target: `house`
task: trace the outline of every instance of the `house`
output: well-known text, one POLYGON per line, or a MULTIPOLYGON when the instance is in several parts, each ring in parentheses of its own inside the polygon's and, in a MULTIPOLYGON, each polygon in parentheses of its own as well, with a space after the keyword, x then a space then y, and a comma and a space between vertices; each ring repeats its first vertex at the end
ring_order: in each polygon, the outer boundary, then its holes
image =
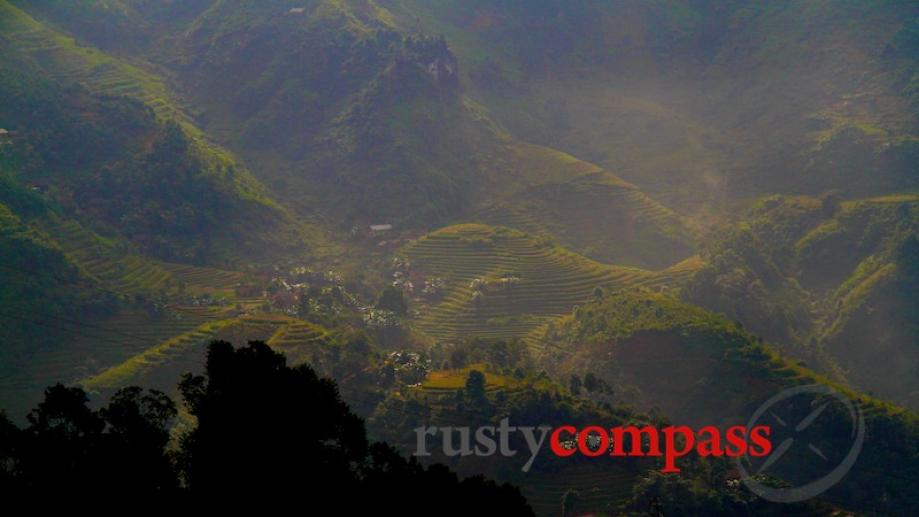
POLYGON ((372 232, 379 232, 388 231, 392 229, 394 225, 390 224, 376 224, 374 225, 370 225, 369 227, 372 232))

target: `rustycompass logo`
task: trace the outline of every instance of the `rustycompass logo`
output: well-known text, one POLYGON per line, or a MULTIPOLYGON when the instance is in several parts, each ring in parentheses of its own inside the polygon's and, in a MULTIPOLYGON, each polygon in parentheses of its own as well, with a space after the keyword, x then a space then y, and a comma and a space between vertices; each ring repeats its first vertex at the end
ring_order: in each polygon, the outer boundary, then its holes
POLYGON ((527 472, 546 443, 552 454, 564 458, 574 456, 595 457, 663 457, 662 473, 680 473, 677 459, 692 454, 702 457, 730 457, 734 459, 742 481, 752 492, 771 502, 792 503, 815 497, 838 483, 851 469, 861 451, 865 434, 864 416, 858 404, 829 386, 807 385, 787 389, 765 401, 754 413, 746 425, 731 426, 723 430, 715 426, 707 426, 696 429, 686 426, 669 426, 659 429, 652 426, 621 426, 610 428, 596 425, 582 426, 512 426, 506 417, 498 425, 477 428, 424 426, 415 429, 417 441, 416 456, 430 456, 428 439, 441 435, 445 456, 490 456, 498 453, 509 458, 517 453, 510 445, 513 433, 522 435, 528 448, 528 458, 521 470, 527 472), (766 482, 770 477, 782 480, 784 486, 778 487, 766 482), (839 421, 848 421, 849 428, 839 430, 839 421))
POLYGON ((748 426, 768 424, 771 428, 774 447, 770 454, 760 458, 738 457, 736 461, 742 480, 749 489, 764 499, 774 502, 793 503, 814 497, 826 491, 840 481, 854 465, 862 449, 865 433, 864 415, 858 404, 837 391, 827 386, 814 384, 794 387, 775 395, 760 406, 750 419, 748 426), (801 475, 791 487, 769 487, 761 481, 760 475, 780 470, 784 461, 795 461, 795 466, 805 465, 812 468, 798 469, 801 475), (833 443, 826 443, 826 433, 818 431, 820 422, 830 411, 842 411, 849 421, 850 428, 833 443), (848 447, 840 447, 839 440, 848 443, 848 447))
POLYGON ((630 425, 609 428, 597 425, 577 427, 572 425, 550 426, 511 426, 505 417, 497 427, 489 426, 480 427, 474 431, 467 427, 448 427, 424 426, 416 428, 416 456, 429 456, 427 438, 441 434, 445 456, 491 456, 497 453, 507 457, 513 456, 518 452, 510 447, 510 434, 522 433, 529 449, 529 459, 521 469, 527 472, 548 438, 549 448, 554 455, 564 458, 578 455, 589 458, 606 457, 663 457, 662 473, 680 473, 677 459, 694 453, 702 457, 742 457, 747 455, 755 457, 768 456, 772 450, 769 425, 757 425, 749 428, 742 426, 731 426, 724 431, 714 426, 706 426, 695 430, 688 426, 667 426, 660 429, 649 425, 641 427, 630 425))

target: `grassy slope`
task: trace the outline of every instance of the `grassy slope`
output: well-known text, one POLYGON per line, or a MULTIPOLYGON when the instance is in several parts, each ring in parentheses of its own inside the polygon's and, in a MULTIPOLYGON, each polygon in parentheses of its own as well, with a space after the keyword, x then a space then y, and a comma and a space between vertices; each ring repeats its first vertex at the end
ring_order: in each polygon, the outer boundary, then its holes
MULTIPOLYGON (((17 415, 32 405, 44 386, 57 381, 71 382, 145 352, 154 356, 162 342, 183 344, 226 317, 225 309, 184 306, 187 297, 205 294, 234 299, 233 287, 245 276, 241 273, 162 262, 143 255, 128 235, 83 212, 83 206, 61 208, 58 202, 71 203, 70 192, 92 171, 74 167, 41 167, 45 147, 28 145, 33 134, 32 118, 20 119, 14 109, 4 120, 4 127, 18 129, 22 136, 4 144, 3 167, 5 203, 14 192, 26 192, 40 209, 20 219, 31 205, 18 198, 4 221, 17 221, 7 248, 16 258, 31 257, 22 267, 40 269, 36 275, 2 271, 6 286, 23 285, 26 299, 39 295, 49 298, 27 307, 7 306, 24 311, 31 323, 19 325, 35 331, 35 321, 43 322, 37 331, 55 346, 37 346, 41 340, 6 332, 5 338, 14 341, 4 351, 22 353, 13 361, 4 361, 2 376, 3 405, 17 415), (102 312, 85 313, 82 300, 93 296, 112 300, 102 312), (153 298, 172 307, 159 316, 149 310, 153 298), (58 256, 59 267, 34 259, 38 244, 44 257, 58 256), (43 194, 32 193, 26 183, 35 181, 44 186, 43 194), (20 341, 34 344, 27 350, 12 350, 20 341), (57 311, 55 304, 67 306, 57 311)), ((7 2, 0 2, 0 38, 3 42, 3 66, 13 73, 7 86, 19 87, 16 77, 55 87, 27 91, 43 109, 56 101, 40 97, 50 91, 68 97, 61 104, 60 121, 49 120, 52 128, 61 121, 79 128, 106 121, 106 113, 96 111, 96 99, 122 98, 135 100, 151 110, 145 128, 175 120, 190 139, 188 154, 198 164, 203 183, 213 192, 198 192, 208 199, 219 198, 227 206, 236 206, 230 218, 206 229, 211 259, 224 264, 252 259, 251 250, 267 256, 283 248, 303 253, 307 238, 314 256, 336 252, 317 228, 299 222, 268 196, 266 190, 225 150, 211 143, 191 122, 168 91, 162 79, 141 68, 78 42, 39 22, 7 2)), ((132 127, 123 134, 138 138, 116 156, 123 161, 131 150, 149 149, 153 137, 132 127)), ((18 324, 3 320, 8 331, 18 324)), ((6 265, 17 266, 17 260, 8 260, 6 265)), ((91 163, 92 168, 110 164, 91 163)))
MULTIPOLYGON (((209 308, 202 308, 196 312, 184 310, 178 314, 181 318, 157 322, 148 320, 142 332, 163 337, 154 345, 134 343, 134 353, 129 345, 111 355, 105 367, 98 363, 74 372, 83 374, 73 381, 95 394, 105 396, 125 386, 140 385, 160 389, 178 398, 177 386, 183 372, 198 372, 203 367, 205 346, 213 339, 222 339, 237 343, 253 340, 262 340, 286 355, 291 364, 307 363, 329 343, 329 332, 324 328, 289 316, 257 313, 239 315, 232 311, 209 308)), ((142 327, 128 325, 124 327, 129 331, 139 332, 142 327)))

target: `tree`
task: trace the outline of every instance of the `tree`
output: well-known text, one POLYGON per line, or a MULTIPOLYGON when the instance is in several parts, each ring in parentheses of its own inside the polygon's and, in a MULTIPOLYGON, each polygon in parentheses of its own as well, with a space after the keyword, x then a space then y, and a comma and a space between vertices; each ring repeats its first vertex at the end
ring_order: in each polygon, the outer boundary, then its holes
POLYGON ((63 498, 84 496, 102 485, 123 497, 148 498, 168 498, 176 493, 179 483, 166 449, 171 421, 176 413, 174 405, 164 394, 152 390, 146 393, 139 388, 127 388, 116 392, 106 408, 96 411, 88 407, 88 397, 82 389, 58 384, 46 389, 44 399, 28 416, 29 426, 15 435, 15 482, 25 494, 54 494, 63 498))
POLYGON ((451 368, 458 369, 465 367, 468 363, 469 359, 469 351, 464 347, 457 346, 451 349, 449 353, 449 362, 451 368))
POLYGON ((133 387, 116 392, 107 406, 97 412, 89 408, 84 390, 57 385, 47 389, 44 401, 28 415, 29 426, 21 431, 0 412, 0 495, 28 498, 32 504, 53 498, 76 506, 84 502, 115 504, 111 497, 147 505, 187 504, 215 511, 258 503, 262 509, 289 502, 288 494, 296 494, 305 501, 322 500, 341 514, 374 514, 425 515, 445 501, 452 501, 446 515, 468 515, 486 508, 499 514, 530 516, 534 514, 517 488, 476 477, 461 480, 443 464, 425 468, 414 458, 407 460, 386 444, 367 442, 363 422, 340 397, 336 383, 320 377, 307 365, 288 367, 285 358, 260 341, 236 350, 227 342, 215 341, 209 345, 204 376, 185 375, 179 389, 197 425, 181 437, 176 458, 166 452, 170 425, 177 412, 173 402, 162 393, 133 387), (392 496, 407 486, 418 488, 410 501, 392 496), (113 495, 105 501, 91 497, 102 487, 113 495))
POLYGON ((178 487, 178 480, 170 457, 165 453, 170 440, 170 426, 177 413, 175 403, 164 393, 154 390, 147 392, 138 387, 127 387, 115 393, 107 406, 99 412, 108 425, 106 453, 112 459, 109 463, 113 472, 132 474, 128 476, 118 475, 109 487, 130 494, 133 485, 146 486, 155 491, 173 493, 178 487))
POLYGON ((407 305, 402 290, 392 286, 387 286, 381 293, 376 306, 378 309, 390 311, 400 316, 405 316, 407 313, 407 305))
POLYGON ((582 385, 580 377, 576 374, 572 374, 569 381, 569 387, 572 394, 576 395, 580 395, 582 385))
POLYGON ((213 499, 225 494, 250 494, 254 498, 277 492, 302 491, 307 487, 316 494, 356 488, 358 479, 350 464, 361 460, 367 453, 367 443, 363 424, 339 397, 337 386, 327 379, 320 379, 309 366, 287 367, 285 358, 261 342, 251 342, 248 347, 235 350, 228 342, 216 341, 209 346, 205 376, 186 375, 180 384, 180 390, 191 414, 197 418, 198 426, 183 438, 181 467, 195 499, 213 499))
POLYGON ((0 497, 8 496, 6 490, 12 491, 15 490, 15 478, 14 478, 16 466, 15 445, 19 440, 20 431, 8 418, 4 412, 0 410, 0 497))
POLYGON ((576 489, 569 488, 563 495, 561 503, 562 503, 562 516, 565 517, 572 516, 580 501, 580 494, 576 489))
POLYGON ((470 399, 478 401, 485 399, 486 389, 486 377, 482 372, 473 369, 469 371, 465 384, 465 389, 470 398, 470 399))
POLYGON ((588 392, 592 392, 596 391, 599 387, 599 383, 597 378, 593 372, 588 372, 584 378, 583 386, 588 392))
POLYGON ((834 191, 824 192, 820 197, 821 207, 821 214, 825 217, 831 217, 837 213, 841 207, 841 199, 838 192, 834 191))

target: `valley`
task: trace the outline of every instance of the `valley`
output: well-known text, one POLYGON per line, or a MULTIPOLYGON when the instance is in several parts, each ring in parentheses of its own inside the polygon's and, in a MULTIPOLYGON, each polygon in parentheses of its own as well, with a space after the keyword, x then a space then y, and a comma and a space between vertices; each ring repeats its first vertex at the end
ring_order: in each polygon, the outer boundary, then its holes
MULTIPOLYGON (((852 474, 821 497, 783 508, 737 487, 731 464, 696 459, 680 479, 657 477, 655 460, 637 457, 611 465, 543 457, 522 475, 522 458, 434 457, 464 477, 478 474, 517 485, 537 515, 554 515, 575 490, 580 514, 639 515, 660 499, 672 514, 751 512, 766 515, 900 514, 916 505, 919 382, 919 11, 907 2, 705 3, 670 0, 646 3, 362 0, 150 2, 146 0, 0 1, 0 410, 20 424, 55 382, 82 387, 97 408, 128 386, 154 388, 180 402, 183 374, 203 371, 209 342, 257 342, 336 381, 342 398, 366 424, 368 435, 410 455, 417 425, 485 425, 506 417, 535 424, 743 425, 761 403, 788 388, 815 384, 845 395, 863 409, 869 440, 852 474)), ((769 473, 768 483, 792 483, 815 467, 798 457, 769 473)), ((832 412, 818 428, 842 451, 845 414, 832 412)), ((193 412, 181 406, 171 431, 174 439, 196 424, 193 412)))

